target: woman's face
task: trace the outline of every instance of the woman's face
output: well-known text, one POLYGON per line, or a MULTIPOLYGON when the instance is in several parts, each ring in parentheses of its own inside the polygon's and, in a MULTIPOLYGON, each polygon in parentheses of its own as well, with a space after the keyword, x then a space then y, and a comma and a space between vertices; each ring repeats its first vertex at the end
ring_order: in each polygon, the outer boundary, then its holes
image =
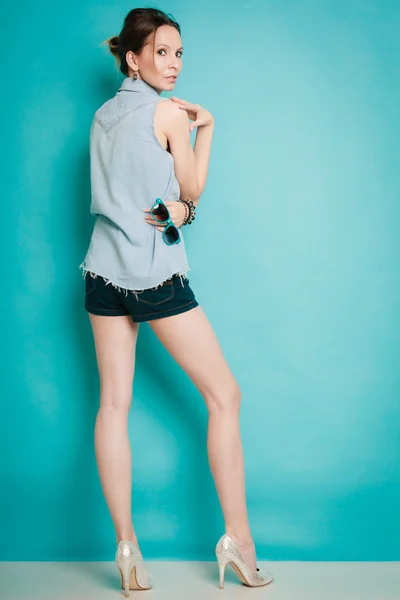
POLYGON ((134 71, 133 66, 137 69, 139 69, 138 78, 143 79, 160 92, 163 90, 173 90, 182 67, 182 41, 179 33, 175 27, 167 25, 163 25, 156 30, 155 35, 153 34, 149 37, 143 49, 142 53, 138 56, 129 51, 126 56, 129 67, 129 76, 133 76, 134 71))

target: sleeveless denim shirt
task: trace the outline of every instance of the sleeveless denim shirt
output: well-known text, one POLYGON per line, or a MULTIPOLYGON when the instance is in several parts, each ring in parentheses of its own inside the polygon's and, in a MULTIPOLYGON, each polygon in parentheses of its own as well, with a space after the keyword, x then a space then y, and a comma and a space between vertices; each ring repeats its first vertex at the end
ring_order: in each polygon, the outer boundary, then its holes
POLYGON ((89 271, 94 277, 99 276, 118 289, 137 291, 157 287, 176 274, 186 278, 189 269, 182 229, 178 229, 182 242, 169 246, 163 241, 162 232, 146 222, 144 208, 150 208, 158 197, 166 201, 177 201, 180 197, 180 186, 175 174, 173 157, 160 143, 154 132, 154 114, 159 103, 164 100, 153 87, 143 80, 126 77, 115 96, 108 100, 95 112, 90 131, 90 172, 91 194, 90 213, 95 216, 95 223, 86 255, 80 266, 84 279, 89 271))

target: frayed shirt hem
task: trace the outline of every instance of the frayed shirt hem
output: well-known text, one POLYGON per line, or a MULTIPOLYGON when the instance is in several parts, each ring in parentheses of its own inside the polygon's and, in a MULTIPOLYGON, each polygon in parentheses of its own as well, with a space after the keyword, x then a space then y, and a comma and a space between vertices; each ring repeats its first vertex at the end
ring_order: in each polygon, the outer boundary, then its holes
POLYGON ((171 275, 161 282, 149 288, 143 289, 134 289, 122 287, 106 277, 100 274, 93 271, 83 262, 79 267, 80 271, 81 269, 83 279, 85 279, 88 273, 94 278, 101 277, 105 281, 106 285, 110 284, 116 289, 128 295, 128 292, 131 292, 137 299, 137 295, 143 292, 147 289, 155 290, 163 285, 175 276, 179 276, 183 287, 183 280, 188 280, 187 274, 190 270, 189 268, 184 272, 177 272, 171 275))

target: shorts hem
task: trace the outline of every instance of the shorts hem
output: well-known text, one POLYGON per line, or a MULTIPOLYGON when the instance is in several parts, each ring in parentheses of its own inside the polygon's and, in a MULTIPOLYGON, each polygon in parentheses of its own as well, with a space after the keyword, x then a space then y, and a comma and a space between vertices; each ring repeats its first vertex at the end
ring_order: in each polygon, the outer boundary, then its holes
POLYGON ((140 316, 136 318, 132 317, 135 323, 151 321, 167 317, 176 315, 181 314, 199 306, 199 304, 195 299, 188 304, 175 309, 171 309, 149 315, 140 316))
POLYGON ((130 314, 129 312, 125 312, 109 310, 94 309, 90 307, 86 306, 85 307, 86 311, 92 314, 100 316, 129 316, 130 314))

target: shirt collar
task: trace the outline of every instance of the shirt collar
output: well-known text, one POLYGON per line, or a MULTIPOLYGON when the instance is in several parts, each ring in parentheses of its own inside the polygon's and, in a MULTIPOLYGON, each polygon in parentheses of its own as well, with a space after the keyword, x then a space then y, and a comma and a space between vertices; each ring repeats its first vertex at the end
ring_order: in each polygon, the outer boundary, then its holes
POLYGON ((158 92, 150 85, 142 79, 133 80, 133 77, 125 77, 118 91, 141 92, 145 92, 149 93, 153 95, 159 96, 158 92))

